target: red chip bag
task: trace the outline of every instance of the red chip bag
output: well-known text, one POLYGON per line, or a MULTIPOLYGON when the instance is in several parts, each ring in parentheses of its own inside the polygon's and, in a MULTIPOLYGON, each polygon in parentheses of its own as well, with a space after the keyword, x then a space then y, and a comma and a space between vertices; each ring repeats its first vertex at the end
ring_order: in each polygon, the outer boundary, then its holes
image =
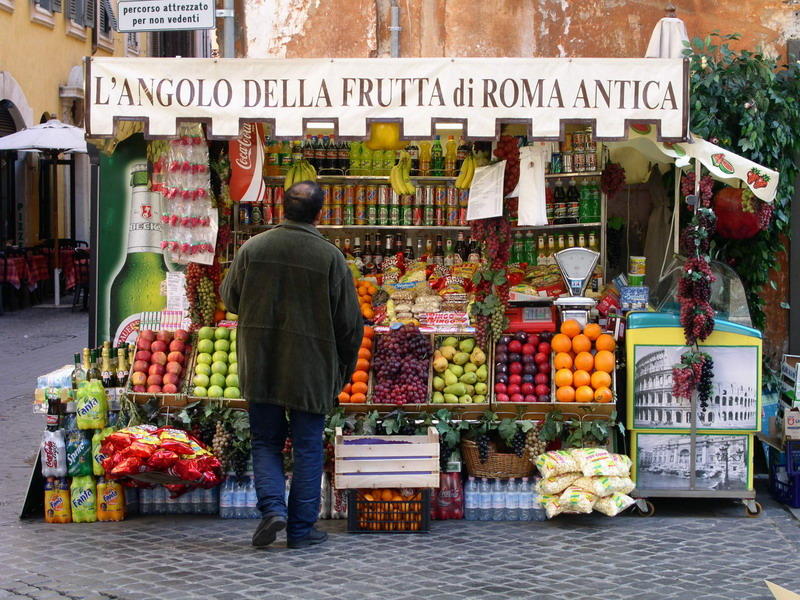
POLYGON ((170 497, 171 499, 175 499, 190 491, 196 487, 183 484, 164 484, 164 487, 171 492, 170 497))
POLYGON ((187 455, 193 453, 190 437, 185 431, 169 428, 163 428, 158 430, 157 434, 160 440, 161 448, 169 450, 178 455, 187 455))
POLYGON ((109 474, 113 477, 119 477, 138 473, 142 471, 143 462, 141 458, 137 457, 128 457, 117 464, 109 474))
POLYGON ((141 441, 133 441, 125 450, 121 451, 128 456, 134 456, 145 459, 149 458, 158 448, 157 444, 143 442, 141 441))
POLYGON ((199 467, 197 459, 180 459, 170 468, 169 472, 184 481, 189 481, 193 482, 201 480, 203 476, 202 471, 199 467))
POLYGON ((208 471, 204 473, 204 478, 198 487, 202 487, 208 489, 215 487, 223 482, 222 481, 221 473, 208 471))
POLYGON ((155 451, 147 460, 147 466, 153 470, 158 471, 166 471, 179 460, 179 456, 171 450, 164 448, 155 451))

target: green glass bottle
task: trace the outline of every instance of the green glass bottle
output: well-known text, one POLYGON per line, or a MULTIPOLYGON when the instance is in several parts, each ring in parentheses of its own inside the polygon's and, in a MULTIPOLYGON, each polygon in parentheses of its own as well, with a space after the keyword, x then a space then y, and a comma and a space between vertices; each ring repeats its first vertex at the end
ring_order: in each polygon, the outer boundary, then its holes
POLYGON ((166 297, 162 293, 162 282, 166 279, 167 270, 161 246, 162 238, 161 221, 160 194, 148 191, 147 163, 139 163, 131 168, 130 212, 126 260, 114 279, 110 291, 109 333, 115 344, 130 323, 131 317, 143 311, 160 311, 166 307, 166 297))

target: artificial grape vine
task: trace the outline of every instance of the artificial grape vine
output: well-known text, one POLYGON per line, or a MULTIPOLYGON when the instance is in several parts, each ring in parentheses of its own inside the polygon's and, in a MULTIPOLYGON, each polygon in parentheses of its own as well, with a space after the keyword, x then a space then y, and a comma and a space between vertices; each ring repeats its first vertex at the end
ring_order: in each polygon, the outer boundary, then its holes
POLYGON ((211 266, 192 262, 187 265, 185 273, 185 287, 189 305, 189 311, 193 329, 214 324, 214 313, 219 299, 218 292, 221 279, 221 270, 216 256, 214 262, 211 266))

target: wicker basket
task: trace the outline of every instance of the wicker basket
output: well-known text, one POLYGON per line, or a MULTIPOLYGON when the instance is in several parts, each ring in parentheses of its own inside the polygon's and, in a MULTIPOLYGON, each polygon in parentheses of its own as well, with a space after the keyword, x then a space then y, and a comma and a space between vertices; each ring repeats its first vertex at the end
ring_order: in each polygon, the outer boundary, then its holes
POLYGON ((520 458, 513 453, 505 454, 496 452, 494 442, 490 446, 490 453, 486 462, 481 463, 478 450, 477 443, 471 440, 463 440, 461 444, 461 453, 470 476, 490 478, 518 478, 530 476, 533 472, 534 466, 526 457, 520 458))

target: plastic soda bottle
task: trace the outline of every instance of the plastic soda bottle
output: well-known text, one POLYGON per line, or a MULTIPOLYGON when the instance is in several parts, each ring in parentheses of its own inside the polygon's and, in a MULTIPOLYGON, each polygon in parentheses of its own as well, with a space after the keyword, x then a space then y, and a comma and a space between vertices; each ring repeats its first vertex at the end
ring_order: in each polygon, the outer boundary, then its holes
POLYGON ((91 453, 91 442, 84 432, 77 427, 75 402, 69 402, 67 405, 65 423, 65 436, 67 467, 67 474, 72 477, 80 477, 92 474, 91 453))
POLYGON ((41 455, 42 475, 46 477, 62 477, 67 475, 67 466, 66 445, 64 431, 60 429, 52 429, 48 428, 43 434, 41 449, 41 455))
POLYGON ((97 505, 96 498, 96 486, 94 477, 90 475, 73 477, 72 483, 70 489, 72 517, 74 522, 95 522, 97 519, 96 509, 97 505))
POLYGON ((520 494, 518 484, 514 478, 508 480, 506 495, 506 520, 511 521, 516 521, 520 519, 519 510, 520 512, 520 494))
POLYGON ((44 493, 44 499, 45 521, 49 523, 68 523, 72 522, 71 513, 69 488, 64 478, 48 477, 45 482, 44 493))
POLYGON ((523 477, 519 490, 519 520, 524 521, 528 521, 532 519, 531 511, 533 496, 533 491, 532 486, 527 477, 523 477))
POLYGON ((525 236, 524 245, 525 262, 527 262, 529 266, 536 266, 538 263, 538 257, 537 242, 533 232, 532 231, 528 231, 525 236))
POLYGON ((361 170, 360 158, 361 150, 361 142, 351 142, 349 149, 349 175, 361 175, 361 170))
POLYGON ((478 520, 479 499, 478 494, 478 486, 474 477, 470 476, 465 487, 465 519, 471 521, 478 520))
POLYGON ((78 390, 76 404, 77 425, 79 429, 103 429, 106 425, 106 418, 108 407, 105 390, 100 381, 93 381, 81 384, 78 390))
POLYGON ((98 481, 97 488, 97 500, 98 498, 97 517, 97 521, 120 521, 124 519, 125 515, 125 495, 121 483, 101 477, 98 481))
POLYGON ((479 485, 479 505, 478 520, 485 521, 492 520, 492 493, 489 481, 485 478, 481 478, 479 485))
POLYGON ((495 479, 492 484, 491 497, 491 509, 492 513, 491 520, 496 521, 502 521, 506 519, 505 514, 505 489, 504 482, 500 479, 495 479))
POLYGON ((92 468, 94 476, 101 476, 105 474, 105 472, 102 464, 106 457, 101 450, 101 445, 103 440, 108 434, 106 429, 97 429, 91 439, 91 444, 92 468))

